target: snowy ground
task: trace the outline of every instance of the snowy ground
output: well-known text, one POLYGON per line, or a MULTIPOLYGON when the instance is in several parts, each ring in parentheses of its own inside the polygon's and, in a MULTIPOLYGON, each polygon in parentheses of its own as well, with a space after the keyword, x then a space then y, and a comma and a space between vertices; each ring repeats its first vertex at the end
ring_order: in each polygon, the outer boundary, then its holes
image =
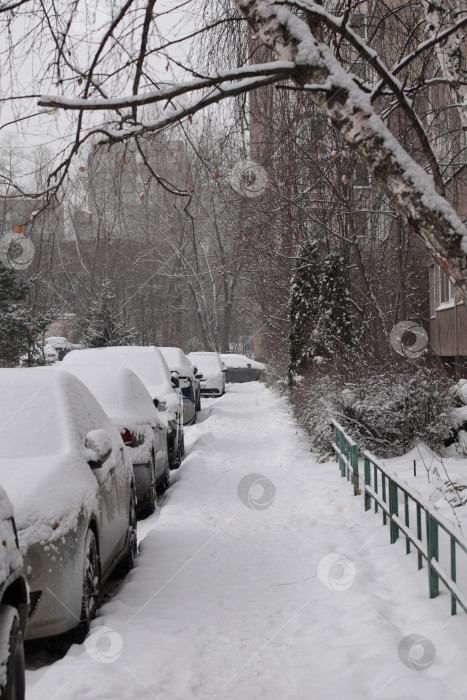
POLYGON ((409 484, 412 491, 419 494, 438 509, 441 514, 460 528, 464 536, 467 537, 467 508, 464 504, 467 499, 467 460, 459 457, 440 457, 421 442, 405 456, 379 460, 398 476, 409 484), (414 460, 416 464, 414 473, 414 460))
POLYGON ((446 594, 431 602, 427 596, 426 570, 418 573, 412 556, 405 557, 402 544, 390 546, 379 516, 363 511, 362 497, 354 497, 348 483, 339 477, 336 463, 317 464, 302 433, 287 412, 287 405, 259 383, 230 386, 224 398, 205 401, 200 423, 187 430, 188 454, 158 512, 140 526, 141 552, 136 568, 114 598, 102 608, 85 645, 72 647, 63 659, 27 675, 27 700, 89 700, 93 699, 144 700, 319 700, 345 698, 352 700, 450 700, 467 697, 467 620, 464 614, 451 618, 446 594))

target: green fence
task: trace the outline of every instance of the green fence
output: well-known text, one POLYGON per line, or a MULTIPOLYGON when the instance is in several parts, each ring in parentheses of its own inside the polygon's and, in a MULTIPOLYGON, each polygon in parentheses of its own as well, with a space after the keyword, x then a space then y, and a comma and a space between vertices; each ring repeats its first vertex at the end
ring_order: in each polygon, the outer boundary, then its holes
POLYGON ((417 553, 418 569, 422 569, 425 561, 427 566, 429 593, 430 599, 439 596, 439 580, 443 582, 451 595, 451 614, 456 614, 458 603, 467 613, 467 599, 461 592, 456 584, 457 572, 456 562, 458 551, 467 554, 467 542, 452 524, 435 511, 430 504, 411 492, 409 486, 390 473, 368 450, 363 453, 364 474, 359 475, 358 446, 337 422, 333 420, 334 432, 334 441, 332 446, 340 469, 341 476, 352 482, 355 496, 363 493, 365 511, 369 511, 373 506, 375 513, 382 512, 383 524, 389 524, 390 543, 395 543, 401 536, 405 538, 406 553, 410 554, 412 545, 417 553), (443 552, 448 563, 449 574, 440 564, 440 555, 444 547, 443 552))

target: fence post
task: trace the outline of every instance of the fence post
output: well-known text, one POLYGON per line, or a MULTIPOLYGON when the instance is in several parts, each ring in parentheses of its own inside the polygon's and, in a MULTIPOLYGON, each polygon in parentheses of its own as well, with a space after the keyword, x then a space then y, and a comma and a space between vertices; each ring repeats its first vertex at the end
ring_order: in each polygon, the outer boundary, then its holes
POLYGON ((361 492, 359 486, 359 480, 358 457, 358 445, 351 445, 351 459, 353 474, 354 494, 355 496, 360 495, 361 492))
POLYGON ((340 431, 340 455, 341 453, 340 463, 341 477, 345 477, 346 472, 345 457, 345 439, 343 431, 340 431))
MULTIPOLYGON (((456 584, 456 542, 455 537, 451 536, 450 544, 451 564, 451 580, 456 584)), ((457 611, 457 601, 455 595, 451 593, 451 614, 455 615, 457 611)))
POLYGON ((391 544, 395 543, 399 536, 399 529, 393 518, 394 515, 398 516, 398 501, 397 484, 389 477, 389 507, 390 529, 390 540, 391 544))
POLYGON ((429 594, 430 598, 436 598, 439 594, 439 578, 431 563, 432 559, 439 560, 438 547, 438 523, 426 511, 427 543, 428 566, 429 588, 429 594))
POLYGON ((371 467, 369 459, 365 455, 364 460, 364 481, 365 485, 364 494, 364 503, 365 511, 371 510, 371 496, 367 493, 366 486, 371 486, 371 467))

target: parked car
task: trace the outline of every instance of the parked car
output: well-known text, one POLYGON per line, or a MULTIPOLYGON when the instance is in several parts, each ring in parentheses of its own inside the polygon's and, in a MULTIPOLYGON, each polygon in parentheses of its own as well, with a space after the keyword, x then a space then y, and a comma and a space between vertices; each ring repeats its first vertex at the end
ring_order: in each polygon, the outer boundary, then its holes
POLYGON ((131 460, 120 435, 89 390, 72 374, 52 368, 0 369, 0 482, 5 486, 14 506, 20 550, 24 558, 24 568, 31 592, 26 639, 53 636, 73 630, 75 640, 83 640, 100 602, 102 585, 119 564, 124 572, 132 568, 137 550, 136 498, 131 460))
POLYGON ((221 354, 221 358, 227 368, 226 377, 226 381, 232 383, 241 383, 259 380, 266 368, 265 364, 254 360, 244 355, 232 353, 221 354))
POLYGON ((70 342, 66 337, 60 336, 50 336, 46 338, 46 343, 54 348, 58 356, 58 360, 63 360, 64 356, 74 349, 77 349, 77 345, 70 342))
POLYGON ((138 376, 145 386, 156 406, 162 421, 168 428, 168 446, 170 469, 179 468, 184 452, 183 415, 182 395, 178 385, 178 379, 172 378, 170 371, 160 350, 154 346, 118 346, 105 348, 89 349, 73 351, 66 355, 63 361, 63 369, 73 366, 85 366, 106 367, 110 364, 127 367, 133 370, 138 376))
POLYGON ((0 539, 3 545, 0 552, 0 662, 2 669, 0 676, 0 699, 5 700, 24 700, 25 694, 25 670, 23 641, 25 633, 29 604, 29 590, 23 571, 23 563, 19 548, 15 522, 12 506, 4 490, 0 486, 0 539))
POLYGON ((59 355, 55 348, 46 341, 43 343, 39 343, 29 354, 25 354, 20 357, 20 366, 26 367, 31 365, 35 366, 40 365, 49 365, 53 364, 59 360, 59 355))
POLYGON ((181 349, 176 347, 159 347, 160 350, 164 357, 171 372, 175 372, 178 377, 183 397, 183 420, 184 424, 188 425, 196 422, 196 417, 197 411, 201 410, 201 390, 200 383, 201 375, 193 366, 187 357, 181 349))
POLYGON ((225 374, 227 370, 218 352, 193 352, 188 354, 189 359, 202 375, 201 384, 201 395, 219 396, 224 395, 226 384, 225 374))
POLYGON ((137 513, 139 517, 146 517, 155 511, 157 493, 163 493, 169 486, 170 472, 168 454, 167 427, 162 421, 144 385, 135 373, 129 368, 111 365, 106 367, 77 367, 67 365, 67 370, 76 376, 88 387, 119 431, 124 443, 129 449, 134 471, 137 502, 137 513))

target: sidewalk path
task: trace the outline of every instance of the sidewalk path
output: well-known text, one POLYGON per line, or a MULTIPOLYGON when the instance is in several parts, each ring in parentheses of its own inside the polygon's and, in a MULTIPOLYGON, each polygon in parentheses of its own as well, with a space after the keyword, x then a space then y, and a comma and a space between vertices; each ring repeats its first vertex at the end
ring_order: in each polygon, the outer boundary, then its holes
POLYGON ((137 566, 118 593, 102 610, 85 645, 72 647, 64 658, 41 670, 27 672, 28 700, 340 700, 446 700, 467 699, 467 620, 463 613, 451 619, 448 596, 428 601, 426 571, 417 572, 414 559, 405 556, 403 544, 388 545, 389 534, 378 516, 363 511, 363 498, 353 496, 349 484, 339 476, 336 463, 317 464, 302 431, 289 414, 287 403, 258 383, 229 386, 226 396, 205 402, 199 423, 187 430, 187 456, 180 470, 172 473, 173 484, 162 501, 160 511, 140 525, 141 551, 137 566))

